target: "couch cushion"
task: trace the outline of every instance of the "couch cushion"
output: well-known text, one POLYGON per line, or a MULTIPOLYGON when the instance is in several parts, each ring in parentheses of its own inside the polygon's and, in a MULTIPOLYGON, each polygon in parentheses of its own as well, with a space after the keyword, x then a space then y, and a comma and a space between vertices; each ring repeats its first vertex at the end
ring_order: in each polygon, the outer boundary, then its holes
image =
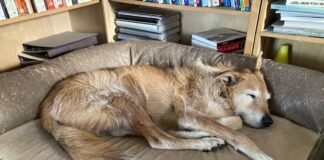
MULTIPOLYGON (((242 132, 252 139, 257 145, 276 160, 305 160, 311 151, 319 136, 312 131, 296 125, 285 119, 273 116, 274 120, 274 124, 266 129, 255 129, 244 127, 241 132, 242 132)), ((51 136, 43 131, 40 125, 39 120, 35 120, 7 132, 0 136, 0 160, 42 160, 46 159, 55 160, 70 159, 66 153, 55 141, 51 136)), ((188 150, 178 151, 160 150, 150 149, 144 138, 134 137, 125 137, 115 138, 111 137, 107 139, 112 143, 114 147, 118 148, 134 155, 137 159, 144 160, 162 160, 166 159, 171 160, 188 159, 215 160, 213 159, 230 160, 247 159, 246 157, 236 152, 230 147, 226 147, 219 151, 206 153, 200 151, 188 150)))

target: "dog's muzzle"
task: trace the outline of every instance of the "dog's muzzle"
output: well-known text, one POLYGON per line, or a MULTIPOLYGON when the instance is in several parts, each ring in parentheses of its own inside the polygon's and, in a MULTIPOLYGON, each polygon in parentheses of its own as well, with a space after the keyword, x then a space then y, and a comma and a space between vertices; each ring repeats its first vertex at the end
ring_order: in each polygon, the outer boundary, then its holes
POLYGON ((263 117, 262 120, 262 127, 266 127, 270 126, 273 122, 272 118, 268 115, 267 115, 263 117))

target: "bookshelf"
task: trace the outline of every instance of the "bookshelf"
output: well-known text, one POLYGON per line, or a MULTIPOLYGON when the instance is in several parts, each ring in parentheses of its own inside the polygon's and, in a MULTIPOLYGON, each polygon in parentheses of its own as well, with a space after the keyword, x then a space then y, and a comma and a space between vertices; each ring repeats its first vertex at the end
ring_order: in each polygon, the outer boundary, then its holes
POLYGON ((88 32, 94 32, 99 33, 98 39, 100 43, 106 43, 106 29, 105 22, 102 5, 100 0, 91 0, 93 1, 73 5, 73 6, 59 8, 38 13, 28 14, 17 17, 10 19, 0 21, 0 58, 0 72, 7 71, 15 69, 19 67, 19 60, 17 56, 22 50, 22 43, 38 39, 47 36, 67 31, 88 32))
POLYGON ((150 7, 166 9, 170 9, 180 11, 185 11, 204 12, 220 14, 225 14, 239 16, 249 16, 250 14, 250 12, 240 11, 232 9, 234 8, 228 7, 194 7, 190 6, 174 5, 166 4, 150 3, 137 0, 109 0, 112 2, 128 4, 135 5, 150 7))
POLYGON ((26 21, 42 17, 47 16, 48 16, 64 12, 71 10, 77 9, 79 8, 86 7, 92 5, 97 4, 101 1, 97 0, 92 0, 92 1, 79 4, 78 4, 72 6, 59 8, 38 13, 28 14, 5 20, 1 20, 0 23, 0 27, 3 26, 24 21, 26 21))
POLYGON ((114 23, 115 11, 121 8, 132 6, 139 6, 157 8, 180 11, 182 14, 181 43, 186 44, 190 44, 189 40, 192 33, 208 30, 213 28, 224 27, 235 29, 240 31, 247 32, 247 38, 245 46, 244 54, 248 55, 252 55, 254 41, 254 37, 256 30, 257 25, 257 21, 259 14, 261 3, 261 1, 257 0, 253 0, 251 12, 241 11, 235 10, 231 8, 225 7, 196 7, 177 5, 163 4, 144 2, 140 0, 103 0, 103 8, 107 11, 106 20, 107 32, 107 38, 109 42, 114 42, 115 29, 116 27, 114 23), (204 25, 207 21, 208 23, 204 25))
POLYGON ((281 44, 288 44, 291 46, 290 51, 291 51, 290 56, 290 64, 300 66, 317 70, 324 72, 324 38, 311 37, 298 35, 284 34, 271 32, 266 28, 270 25, 276 20, 277 16, 275 13, 275 11, 270 9, 271 3, 277 0, 263 0, 261 5, 257 29, 255 35, 255 39, 253 47, 252 55, 255 56, 262 50, 267 58, 274 58, 277 50, 281 44))

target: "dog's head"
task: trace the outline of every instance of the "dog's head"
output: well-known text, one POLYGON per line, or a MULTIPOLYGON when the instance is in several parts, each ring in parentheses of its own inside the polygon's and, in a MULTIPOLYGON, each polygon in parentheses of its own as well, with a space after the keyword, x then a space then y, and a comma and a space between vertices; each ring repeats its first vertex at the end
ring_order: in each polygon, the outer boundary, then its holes
MULTIPOLYGON (((206 73, 215 77, 221 80, 226 83, 229 89, 229 96, 225 99, 230 99, 231 103, 231 107, 235 114, 239 115, 246 124, 252 127, 257 128, 261 128, 270 126, 273 122, 270 116, 268 106, 268 101, 270 98, 270 93, 268 92, 266 84, 263 75, 260 70, 261 66, 262 58, 262 54, 261 52, 257 58, 255 67, 254 71, 248 70, 244 70, 241 72, 234 71, 233 69, 220 64, 216 66, 211 66, 203 64, 200 60, 195 63, 195 67, 199 72, 206 73)), ((219 102, 219 98, 215 101, 219 102)), ((217 113, 220 111, 214 111, 217 113)), ((212 115, 212 112, 208 113, 212 115)))
POLYGON ((262 52, 258 57, 256 62, 255 71, 245 70, 234 76, 238 79, 236 84, 235 84, 230 87, 231 89, 233 108, 234 112, 241 117, 244 122, 250 126, 256 128, 262 128, 270 126, 273 122, 269 112, 268 105, 268 101, 271 96, 267 89, 267 87, 263 75, 260 71, 261 65, 261 60, 262 52))

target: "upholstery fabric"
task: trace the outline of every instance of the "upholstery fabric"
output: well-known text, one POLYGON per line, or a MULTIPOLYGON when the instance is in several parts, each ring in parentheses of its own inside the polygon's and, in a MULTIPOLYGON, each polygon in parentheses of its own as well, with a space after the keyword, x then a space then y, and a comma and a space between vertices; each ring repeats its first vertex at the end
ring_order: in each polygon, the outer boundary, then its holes
MULTIPOLYGON (((319 135, 309 130, 294 124, 288 120, 274 116, 274 124, 266 129, 255 129, 244 127, 241 132, 249 137, 262 149, 276 160, 306 160, 317 140, 319 135)), ((52 137, 41 129, 39 120, 34 120, 12 130, 11 130, 0 136, 0 159, 3 160, 57 160, 70 160, 70 158, 67 154, 52 137)), ((129 154, 133 155, 137 160, 186 160, 196 160, 200 159, 207 160, 247 160, 247 158, 237 152, 231 147, 227 146, 221 150, 209 153, 193 150, 186 150, 176 151, 151 149, 144 138, 136 137, 108 137, 109 142, 113 144, 113 147, 125 151, 129 154)))

